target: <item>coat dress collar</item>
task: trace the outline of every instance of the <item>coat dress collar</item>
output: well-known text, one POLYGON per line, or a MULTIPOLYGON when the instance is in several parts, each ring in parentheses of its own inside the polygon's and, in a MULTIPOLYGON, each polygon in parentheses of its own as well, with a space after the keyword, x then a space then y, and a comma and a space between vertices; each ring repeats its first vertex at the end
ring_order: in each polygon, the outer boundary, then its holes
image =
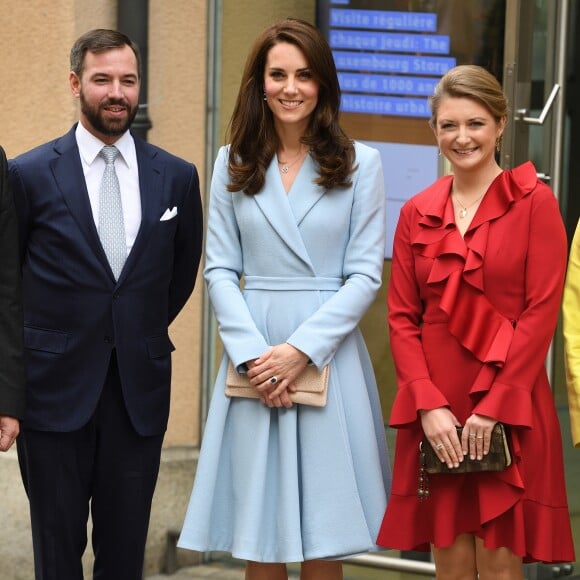
POLYGON ((271 162, 266 172, 265 185, 253 198, 265 217, 279 236, 283 239, 288 246, 314 273, 314 269, 299 228, 303 220, 325 194, 325 189, 315 184, 314 181, 318 175, 316 162, 308 154, 300 168, 293 184, 289 192, 285 191, 275 157, 271 162))

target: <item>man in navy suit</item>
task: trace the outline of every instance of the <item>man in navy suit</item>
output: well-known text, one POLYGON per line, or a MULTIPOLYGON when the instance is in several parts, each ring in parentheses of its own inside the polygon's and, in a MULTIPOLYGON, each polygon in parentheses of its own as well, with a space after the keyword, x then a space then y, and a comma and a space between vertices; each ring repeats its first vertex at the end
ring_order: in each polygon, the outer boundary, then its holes
POLYGON ((97 29, 80 36, 71 50, 70 84, 73 95, 80 100, 80 121, 66 135, 15 158, 10 165, 10 177, 19 217, 23 284, 27 407, 18 443, 19 464, 30 503, 36 578, 44 580, 82 580, 81 557, 87 544, 86 525, 90 508, 93 524, 94 578, 106 580, 141 580, 151 503, 158 472, 162 442, 169 412, 172 344, 167 329, 192 293, 201 255, 202 217, 198 177, 194 166, 132 136, 129 129, 137 111, 140 82, 139 48, 126 36, 116 31, 97 29), (122 217, 113 236, 123 257, 121 264, 111 257, 104 237, 121 211, 122 217), (121 201, 116 210, 101 205, 112 190, 121 201), (112 171, 105 180, 105 150, 114 150, 112 171))
POLYGON ((20 276, 17 245, 17 222, 13 199, 8 187, 8 168, 4 151, 0 146, 0 451, 6 451, 11 447, 19 432, 19 418, 23 416, 25 401, 22 343, 22 306, 20 276))

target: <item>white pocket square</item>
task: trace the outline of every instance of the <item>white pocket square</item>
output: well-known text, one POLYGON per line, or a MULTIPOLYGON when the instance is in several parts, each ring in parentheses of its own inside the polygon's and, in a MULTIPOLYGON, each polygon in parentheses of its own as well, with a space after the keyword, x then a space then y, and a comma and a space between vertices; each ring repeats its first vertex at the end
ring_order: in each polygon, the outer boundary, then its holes
POLYGON ((176 206, 171 209, 168 208, 161 217, 159 221, 166 221, 172 219, 176 216, 177 216, 178 211, 176 206))

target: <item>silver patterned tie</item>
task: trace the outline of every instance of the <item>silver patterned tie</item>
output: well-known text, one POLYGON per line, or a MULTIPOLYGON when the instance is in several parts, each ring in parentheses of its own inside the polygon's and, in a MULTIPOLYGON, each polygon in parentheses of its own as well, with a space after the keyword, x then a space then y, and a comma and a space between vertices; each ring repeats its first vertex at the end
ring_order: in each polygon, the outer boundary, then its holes
POLYGON ((100 187, 98 231, 101 242, 116 280, 118 279, 124 265, 127 255, 127 249, 120 187, 114 164, 119 152, 115 146, 104 146, 99 154, 104 158, 106 164, 100 187))

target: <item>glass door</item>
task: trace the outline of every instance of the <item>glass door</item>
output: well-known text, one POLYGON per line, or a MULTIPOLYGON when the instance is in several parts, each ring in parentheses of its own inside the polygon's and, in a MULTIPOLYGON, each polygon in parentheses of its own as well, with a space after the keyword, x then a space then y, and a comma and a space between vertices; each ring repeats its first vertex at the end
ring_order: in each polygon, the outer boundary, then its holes
MULTIPOLYGON (((384 160, 390 232, 394 231, 399 208, 406 198, 421 189, 417 178, 432 182, 434 173, 446 171, 430 162, 429 156, 436 160, 435 140, 427 124, 428 112, 426 96, 443 72, 456 64, 481 64, 498 77, 508 95, 511 114, 504 137, 500 163, 506 169, 530 160, 535 164, 538 174, 551 186, 559 200, 566 220, 575 225, 580 209, 580 195, 577 200, 567 192, 575 172, 567 172, 569 155, 574 143, 565 139, 566 93, 571 84, 566 78, 566 58, 570 59, 570 47, 575 35, 567 29, 576 21, 578 0, 317 0, 318 25, 327 36, 334 53, 343 92, 342 123, 349 135, 386 152, 384 160), (432 34, 438 43, 425 44, 432 34), (573 206, 577 215, 569 218, 573 206), (393 40, 402 39, 401 48, 393 40), (417 151, 424 151, 426 157, 420 157, 417 151)), ((379 384, 384 418, 389 418, 394 392, 395 376, 386 333, 385 295, 390 275, 390 247, 387 243, 383 287, 362 324, 379 384)), ((564 379, 561 334, 558 330, 548 364, 562 425, 571 509, 576 521, 580 521, 580 462, 574 456, 570 441, 566 391, 564 379)), ((527 578, 553 577, 549 567, 527 567, 527 578)), ((422 555, 411 552, 401 554, 402 559, 420 559, 422 555)), ((394 430, 387 429, 390 447, 394 446, 394 430)), ((576 544, 580 546, 580 524, 576 524, 576 544)))
MULTIPOLYGON (((510 118, 506 127, 501 155, 501 165, 505 168, 512 168, 528 160, 535 164, 539 177, 551 186, 565 213, 566 197, 562 192, 564 106, 566 83, 566 46, 570 0, 506 0, 506 15, 503 86, 510 103, 510 118)), ((548 363, 552 379, 557 372, 554 356, 549 356, 548 363)), ((560 381, 554 381, 556 387, 560 387, 560 381)))
MULTIPOLYGON (((573 185, 577 171, 571 170, 573 161, 572 152, 571 127, 579 125, 579 116, 573 95, 578 59, 575 39, 578 20, 578 2, 574 0, 507 0, 504 52, 504 66, 503 85, 509 99, 511 109, 501 154, 501 163, 504 168, 514 167, 528 160, 533 162, 540 177, 552 188, 559 202, 570 240, 577 222, 580 206, 573 185)), ((563 356, 563 341, 560 323, 547 360, 547 364, 562 429, 568 496, 576 546, 580 545, 580 463, 571 442, 563 356)), ((548 572, 548 567, 540 565, 538 573, 548 572)), ((570 569, 562 567, 561 574, 570 569)), ((576 563, 575 572, 580 568, 576 563)))

